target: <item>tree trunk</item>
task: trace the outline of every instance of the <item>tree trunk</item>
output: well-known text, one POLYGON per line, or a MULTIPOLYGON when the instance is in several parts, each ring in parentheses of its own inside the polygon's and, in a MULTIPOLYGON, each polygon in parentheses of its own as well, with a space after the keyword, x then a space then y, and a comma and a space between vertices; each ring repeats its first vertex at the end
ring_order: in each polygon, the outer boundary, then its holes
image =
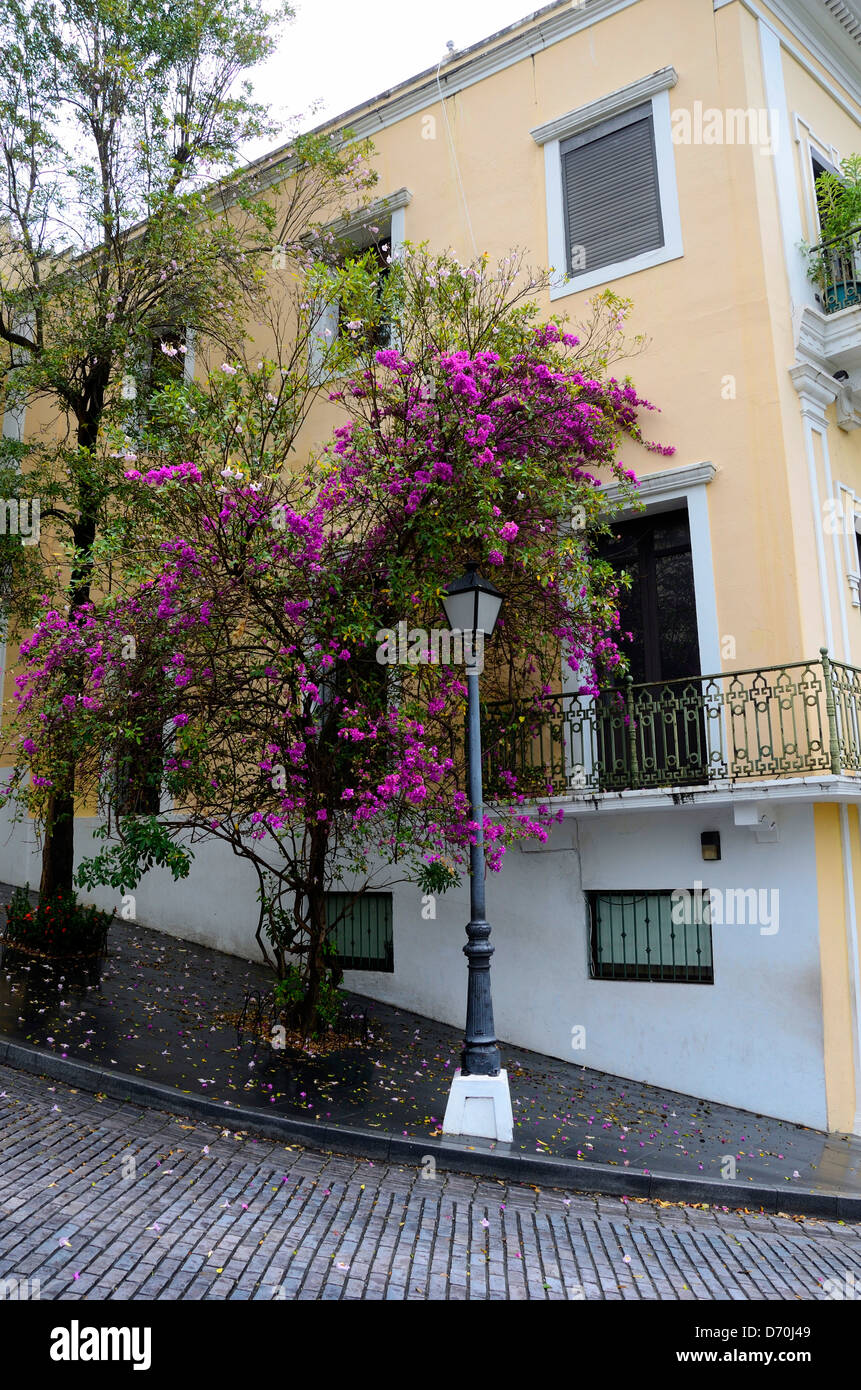
MULTIPOLYGON (((74 892, 74 796, 70 793, 54 793, 49 797, 46 814, 40 893, 42 901, 61 890, 74 892)), ((70 617, 90 600, 92 569, 91 551, 96 537, 97 523, 94 498, 83 481, 79 487, 79 514, 73 529, 73 540, 77 559, 73 567, 69 585, 70 617)), ((97 391, 89 418, 78 422, 77 439, 78 447, 90 453, 95 450, 105 390, 97 391)))
POLYGON ((308 956, 308 970, 306 980, 306 991, 301 1005, 300 1018, 302 1029, 307 1037, 317 1031, 320 1022, 318 1013, 321 990, 326 977, 327 966, 323 951, 325 939, 325 929, 321 936, 315 926, 312 930, 308 956))
POLYGON ((309 942, 307 961, 306 989, 301 1008, 301 1025, 306 1035, 313 1033, 319 1026, 319 1003, 321 991, 327 975, 327 963, 324 951, 327 935, 326 908, 326 897, 324 889, 324 872, 328 837, 322 828, 314 827, 311 834, 311 843, 309 859, 309 881, 307 887, 309 942))
POLYGON ((42 857, 42 869, 39 893, 43 902, 61 890, 71 891, 73 884, 74 856, 74 798, 66 794, 51 794, 48 803, 45 828, 45 840, 42 857))

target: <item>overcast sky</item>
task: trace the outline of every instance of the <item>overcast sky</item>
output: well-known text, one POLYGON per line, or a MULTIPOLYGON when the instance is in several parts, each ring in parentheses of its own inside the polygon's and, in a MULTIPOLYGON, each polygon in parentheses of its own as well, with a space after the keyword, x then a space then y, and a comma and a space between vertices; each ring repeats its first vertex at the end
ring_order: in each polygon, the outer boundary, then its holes
MULTIPOLYGON (((294 0, 297 17, 286 31, 277 54, 252 76, 258 98, 269 102, 279 118, 309 111, 314 101, 323 102, 318 113, 302 123, 306 127, 347 110, 439 62, 450 38, 460 50, 534 12, 547 0, 406 0, 397 5, 366 5, 354 0, 294 0)), ((249 158, 263 152, 262 148, 249 151, 249 158)))

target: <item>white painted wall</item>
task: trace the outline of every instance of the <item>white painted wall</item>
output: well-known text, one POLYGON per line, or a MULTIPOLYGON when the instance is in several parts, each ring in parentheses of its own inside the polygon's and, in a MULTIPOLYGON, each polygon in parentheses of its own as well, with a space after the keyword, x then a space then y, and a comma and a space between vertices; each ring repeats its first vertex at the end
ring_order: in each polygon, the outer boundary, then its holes
MULTIPOLYGON (((681 808, 619 815, 586 814, 559 827, 550 849, 509 852, 501 875, 489 875, 487 903, 495 947, 492 974, 497 1033, 510 1044, 701 1097, 820 1128, 826 1127, 818 926, 812 806, 783 803, 778 813, 780 841, 759 844, 749 829, 733 826, 731 809, 681 808), (715 985, 590 980, 584 889, 690 889, 698 879, 710 888, 780 888, 778 932, 762 936, 757 926, 713 926, 715 985), (721 831, 722 860, 712 865, 701 861, 700 832, 708 828, 721 831), (570 1048, 574 1025, 586 1026, 586 1051, 570 1048)), ((462 950, 469 911, 466 889, 437 898, 437 920, 423 920, 421 893, 409 884, 394 887, 394 974, 348 972, 344 981, 352 989, 459 1027, 465 1019, 467 968, 462 950)), ((150 873, 135 894, 138 922, 248 958, 256 958, 254 875, 224 849, 209 844, 198 849, 190 879, 177 884, 166 874, 150 873)), ((0 878, 38 884, 39 862, 29 828, 0 836, 0 878)), ((119 895, 100 891, 93 899, 104 906, 119 906, 119 895)), ((81 823, 77 840, 82 854, 89 839, 81 823)))
POLYGON ((779 931, 763 936, 757 926, 712 926, 715 982, 713 986, 587 980, 585 966, 578 978, 584 1004, 590 1065, 820 1128, 826 1126, 817 888, 812 805, 783 805, 777 815, 780 837, 777 843, 757 843, 750 829, 734 827, 731 812, 676 810, 601 822, 598 817, 580 825, 584 888, 685 887, 700 879, 708 888, 779 888, 779 931), (722 859, 714 865, 701 861, 700 834, 705 829, 720 831, 722 859))
MULTIPOLYGON (((195 846, 190 878, 176 882, 167 871, 151 870, 135 891, 135 920, 146 926, 248 959, 259 959, 254 934, 257 919, 255 875, 248 866, 212 841, 195 846)), ((41 853, 31 822, 10 826, 7 812, 0 812, 0 881, 38 888, 41 872, 41 853)), ((95 819, 77 818, 75 825, 75 864, 104 847, 92 838, 95 819)), ((120 914, 123 900, 119 891, 103 888, 91 893, 80 893, 81 899, 120 914)))
MULTIPOLYGON (((827 1126, 812 806, 797 805, 779 810, 780 842, 758 844, 750 830, 733 827, 731 810, 679 810, 579 818, 579 849, 510 853, 500 877, 489 876, 487 909, 496 948, 492 969, 497 1034, 509 1042, 573 1062, 819 1128, 827 1126), (690 889, 698 879, 709 888, 780 888, 778 932, 762 936, 757 926, 713 926, 715 985, 590 980, 585 889, 690 889), (712 865, 701 861, 700 832, 708 828, 721 832, 722 860, 712 865), (585 1024, 587 1049, 572 1051, 571 1029, 585 1024)), ((465 1018, 466 964, 462 951, 469 912, 466 891, 437 900, 438 921, 422 921, 419 891, 407 887, 395 890, 395 975, 350 974, 350 987, 459 1026, 465 1018)), ((559 832, 576 845, 578 828, 567 823, 559 832)))

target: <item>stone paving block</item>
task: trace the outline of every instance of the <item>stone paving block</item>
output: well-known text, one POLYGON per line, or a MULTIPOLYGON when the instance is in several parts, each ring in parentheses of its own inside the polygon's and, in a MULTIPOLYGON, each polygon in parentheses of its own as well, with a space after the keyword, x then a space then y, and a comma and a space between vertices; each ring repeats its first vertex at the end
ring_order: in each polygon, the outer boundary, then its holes
POLYGON ((823 1280, 861 1268, 861 1226, 834 1222, 620 1202, 448 1174, 434 1185, 423 1181, 414 1169, 275 1146, 223 1140, 210 1126, 183 1132, 174 1118, 155 1111, 108 1111, 58 1084, 47 1094, 41 1079, 0 1068, 0 1090, 13 1084, 19 1101, 12 1129, 0 1141, 0 1275, 40 1279, 43 1298, 131 1299, 380 1300, 566 1300, 578 1285, 587 1300, 785 1300, 820 1298, 823 1280), (138 1174, 130 1183, 107 1176, 132 1125, 137 1136, 138 1174), (55 1125, 51 1105, 62 1108, 62 1126, 55 1125), (47 1182, 60 1185, 46 1202, 47 1182), (64 1171, 57 1177, 59 1145, 64 1171))

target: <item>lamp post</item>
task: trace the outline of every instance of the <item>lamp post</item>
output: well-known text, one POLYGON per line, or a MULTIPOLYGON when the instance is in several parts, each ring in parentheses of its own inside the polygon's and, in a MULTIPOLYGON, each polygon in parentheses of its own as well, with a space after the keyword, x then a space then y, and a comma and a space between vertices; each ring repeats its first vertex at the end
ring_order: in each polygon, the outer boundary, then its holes
POLYGON ((465 651, 469 640, 470 659, 466 669, 468 692, 468 778, 471 821, 477 826, 470 850, 470 920, 466 928, 468 973, 466 1033, 460 1068, 455 1071, 442 1132, 512 1141, 513 1121, 506 1071, 500 1069, 500 1056, 495 1034, 490 977, 490 959, 495 949, 489 943, 491 928, 485 917, 485 873, 478 653, 494 630, 504 596, 488 581, 479 576, 475 563, 468 565, 466 574, 446 587, 443 602, 450 629, 462 633, 465 651))

